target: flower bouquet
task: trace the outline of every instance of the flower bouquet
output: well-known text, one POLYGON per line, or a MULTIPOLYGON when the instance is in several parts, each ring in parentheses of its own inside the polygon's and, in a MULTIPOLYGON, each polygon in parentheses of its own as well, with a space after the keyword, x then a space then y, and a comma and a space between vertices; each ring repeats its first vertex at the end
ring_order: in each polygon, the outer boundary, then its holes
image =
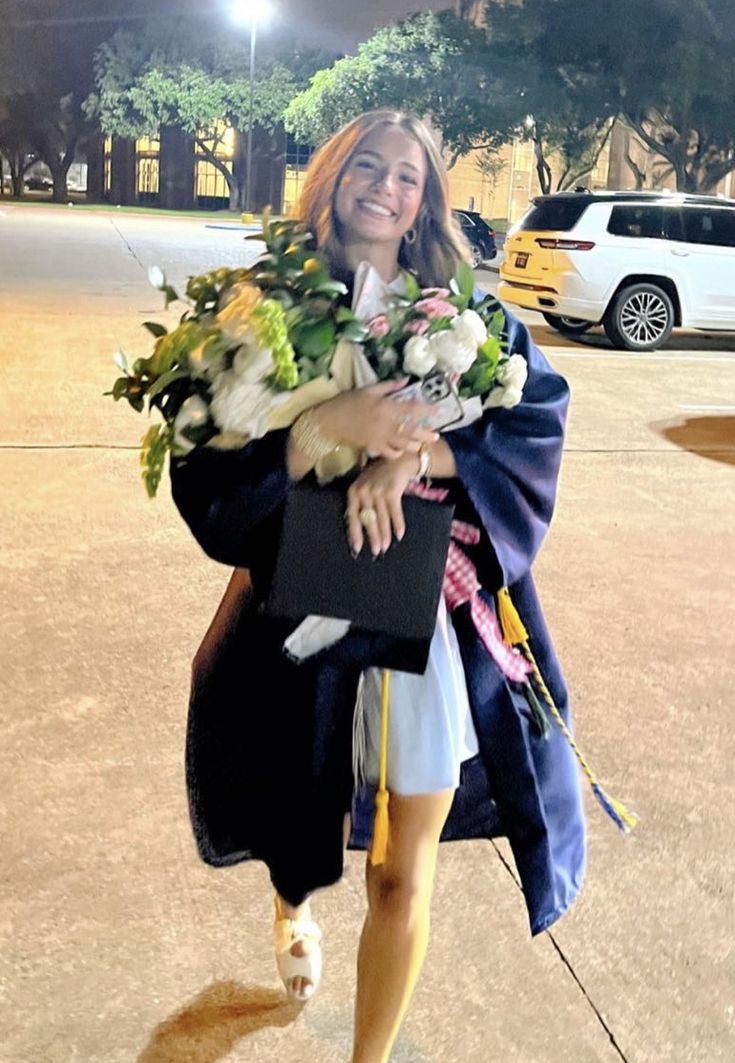
MULTIPOLYGON (((491 295, 476 301, 472 271, 462 264, 448 288, 421 289, 413 275, 404 273, 405 291, 392 293, 387 311, 362 322, 346 304, 347 286, 330 276, 325 260, 314 250, 311 235, 294 221, 271 222, 266 214, 259 239, 265 244, 266 251, 251 268, 222 268, 189 279, 185 293, 188 306, 175 329, 150 321, 143 325, 156 338, 152 355, 135 360, 131 367, 121 351, 114 358, 122 372, 108 393, 116 400, 125 398, 137 412, 158 410, 163 420, 151 426, 143 437, 141 457, 144 483, 151 498, 156 494, 167 454, 184 455, 197 444, 237 448, 273 429, 288 427, 303 410, 329 399, 354 383, 352 372, 344 369, 356 344, 368 361, 374 379, 383 380, 407 376, 418 381, 437 368, 445 371, 463 402, 474 400, 473 418, 480 415, 483 407, 512 406, 519 402, 527 372, 524 357, 506 352, 504 312, 491 295)), ((166 307, 181 298, 158 267, 149 270, 149 281, 164 294, 166 307)))

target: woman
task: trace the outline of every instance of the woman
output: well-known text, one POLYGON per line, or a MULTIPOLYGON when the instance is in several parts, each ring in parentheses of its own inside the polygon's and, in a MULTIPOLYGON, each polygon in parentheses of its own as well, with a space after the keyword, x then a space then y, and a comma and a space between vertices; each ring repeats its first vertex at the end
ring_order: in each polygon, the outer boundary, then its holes
MULTIPOLYGON (((425 407, 398 405, 390 395, 401 382, 356 388, 316 407, 287 430, 273 431, 233 453, 204 447, 171 464, 174 499, 204 551, 225 564, 251 569, 252 600, 219 650, 214 666, 196 678, 190 710, 187 759, 190 808, 202 858, 218 866, 253 858, 266 861, 276 890, 278 966, 291 997, 304 1001, 314 992, 321 972, 320 929, 311 921, 310 895, 341 877, 345 831, 353 847, 366 848, 371 832, 370 801, 355 788, 352 764, 353 717, 359 683, 369 690, 378 637, 352 630, 330 648, 296 663, 282 652, 293 626, 268 618, 257 607, 268 595, 285 498, 293 484, 310 475, 319 456, 341 443, 364 449, 373 457, 347 489, 346 528, 353 550, 383 551, 405 531, 401 498, 418 475, 429 472, 448 489, 458 517, 480 529, 480 543, 466 550, 476 567, 485 605, 493 606, 492 594, 507 585, 531 635, 531 644, 551 692, 566 716, 566 691, 528 571, 552 517, 568 392, 518 322, 508 319, 511 350, 527 357, 529 375, 521 404, 510 410, 488 410, 480 421, 438 437, 420 424, 425 407)), ((442 604, 425 677, 393 677, 399 683, 389 739, 390 838, 385 863, 366 866, 368 910, 359 947, 353 1063, 384 1063, 388 1058, 423 964, 428 938, 430 902, 439 839, 509 836, 523 885, 533 934, 547 927, 570 905, 582 883, 585 833, 574 757, 558 732, 544 742, 536 735, 523 699, 508 683, 481 641, 467 605, 448 616, 442 604)), ((336 273, 350 280, 366 262, 376 271, 386 295, 401 288, 403 270, 412 270, 423 286, 444 286, 466 253, 451 222, 443 162, 425 125, 413 117, 380 110, 361 116, 336 134, 313 158, 298 212, 336 273)), ((374 783, 375 763, 368 754, 367 777, 374 783)), ((375 717, 368 712, 368 734, 374 733, 375 717)))

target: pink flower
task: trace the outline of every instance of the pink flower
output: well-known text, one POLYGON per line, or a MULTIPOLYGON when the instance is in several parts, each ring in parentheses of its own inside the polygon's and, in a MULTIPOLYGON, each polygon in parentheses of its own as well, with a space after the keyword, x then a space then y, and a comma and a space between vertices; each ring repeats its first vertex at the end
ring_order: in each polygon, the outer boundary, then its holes
POLYGON ((419 319, 414 319, 406 324, 404 331, 411 334, 420 336, 425 334, 429 327, 429 321, 426 317, 419 319))
POLYGON ((434 296, 418 301, 415 305, 416 310, 425 314, 428 318, 447 317, 455 317, 458 313, 457 308, 438 296, 434 296))
POLYGON ((442 299, 449 297, 450 293, 449 289, 445 288, 426 288, 421 290, 421 294, 425 297, 431 297, 433 296, 442 299))
POLYGON ((368 329, 371 337, 376 338, 381 338, 388 334, 390 328, 388 318, 385 314, 374 317, 368 324, 368 329))

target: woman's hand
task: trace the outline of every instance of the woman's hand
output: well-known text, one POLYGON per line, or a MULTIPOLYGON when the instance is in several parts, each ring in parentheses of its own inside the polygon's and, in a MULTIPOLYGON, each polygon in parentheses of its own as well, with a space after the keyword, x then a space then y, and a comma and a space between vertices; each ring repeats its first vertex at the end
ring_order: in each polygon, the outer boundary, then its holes
POLYGON ((362 550, 366 534, 374 557, 386 551, 391 544, 393 533, 398 540, 403 538, 405 526, 401 500, 409 483, 416 476, 419 462, 415 454, 409 453, 392 460, 379 459, 370 463, 350 486, 347 496, 346 520, 350 545, 356 554, 362 550), (372 522, 365 514, 375 514, 372 522))
POLYGON ((312 416, 325 438, 367 450, 373 455, 388 459, 396 459, 408 452, 416 454, 421 445, 433 442, 439 438, 437 433, 420 425, 421 420, 428 417, 434 409, 430 404, 412 401, 396 401, 390 397, 405 385, 406 380, 385 382, 345 392, 313 409, 312 416))

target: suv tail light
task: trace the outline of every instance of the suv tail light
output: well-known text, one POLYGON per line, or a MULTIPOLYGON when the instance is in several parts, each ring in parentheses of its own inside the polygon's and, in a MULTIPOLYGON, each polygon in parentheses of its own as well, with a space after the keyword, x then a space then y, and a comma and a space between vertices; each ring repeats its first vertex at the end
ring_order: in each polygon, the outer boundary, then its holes
POLYGON ((591 241, 581 241, 569 239, 539 238, 534 241, 541 247, 548 249, 573 250, 586 251, 595 248, 595 243, 591 241))

